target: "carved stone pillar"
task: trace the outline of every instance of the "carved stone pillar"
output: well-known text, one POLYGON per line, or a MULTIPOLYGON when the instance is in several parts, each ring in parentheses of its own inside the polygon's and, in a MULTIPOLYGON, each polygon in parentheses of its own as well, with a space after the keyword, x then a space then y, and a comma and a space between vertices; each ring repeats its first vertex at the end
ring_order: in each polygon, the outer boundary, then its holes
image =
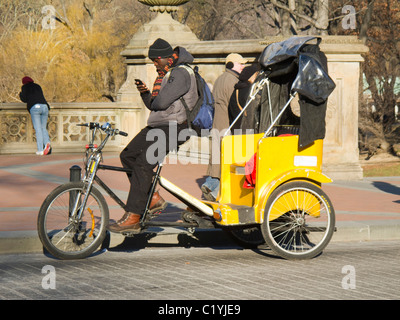
POLYGON ((324 173, 336 180, 355 180, 363 178, 363 174, 359 159, 358 134, 359 90, 360 77, 361 73, 360 64, 363 60, 361 54, 367 52, 368 48, 354 36, 328 36, 323 38, 321 49, 327 54, 328 62, 329 74, 336 84, 336 88, 329 98, 328 103, 326 121, 326 138, 324 142, 324 154, 323 169, 324 173))

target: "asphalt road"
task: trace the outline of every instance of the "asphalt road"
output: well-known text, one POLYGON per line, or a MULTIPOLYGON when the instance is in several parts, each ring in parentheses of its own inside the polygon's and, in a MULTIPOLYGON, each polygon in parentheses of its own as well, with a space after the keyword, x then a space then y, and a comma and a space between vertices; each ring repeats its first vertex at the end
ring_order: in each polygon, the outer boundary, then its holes
POLYGON ((321 255, 311 260, 301 261, 289 261, 274 257, 268 248, 256 250, 243 249, 233 246, 208 247, 156 246, 141 248, 127 245, 110 251, 105 251, 83 260, 62 261, 43 254, 0 255, 0 299, 5 300, 78 300, 91 299, 112 300, 117 299, 142 300, 163 300, 148 307, 153 314, 167 311, 168 307, 164 308, 169 302, 171 307, 170 312, 188 312, 188 310, 174 308, 180 303, 190 306, 190 300, 207 300, 196 304, 191 313, 207 313, 224 312, 228 315, 243 312, 246 302, 240 300, 311 300, 316 299, 339 300, 380 300, 400 300, 400 241, 383 241, 379 242, 349 242, 331 243, 321 255), (219 312, 217 309, 218 300, 224 306, 219 312), (230 307, 220 300, 229 300, 230 307), (208 301, 214 301, 212 306, 208 301))

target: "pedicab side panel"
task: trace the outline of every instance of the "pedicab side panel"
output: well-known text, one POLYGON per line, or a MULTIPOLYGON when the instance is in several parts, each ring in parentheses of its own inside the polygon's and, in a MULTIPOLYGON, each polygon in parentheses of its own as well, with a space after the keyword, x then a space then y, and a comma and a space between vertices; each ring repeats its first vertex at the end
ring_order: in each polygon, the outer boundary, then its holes
POLYGON ((242 188, 245 179, 244 170, 245 163, 257 152, 258 145, 258 141, 262 138, 263 134, 250 134, 248 135, 235 135, 227 136, 222 139, 221 152, 221 184, 220 193, 217 199, 220 203, 231 203, 237 205, 253 206, 254 201, 253 190, 242 188))
POLYGON ((222 139, 221 148, 221 182, 220 191, 216 203, 209 202, 213 209, 217 214, 215 215, 217 223, 223 225, 233 225, 254 223, 254 190, 243 188, 245 177, 244 167, 246 163, 257 151, 258 146, 258 142, 264 134, 237 135, 226 136, 222 139))
MULTIPOLYGON (((305 148, 299 149, 298 144, 298 136, 291 136, 287 137, 273 137, 262 139, 259 144, 258 152, 257 173, 255 196, 255 220, 259 223, 263 222, 265 206, 269 197, 274 190, 281 185, 286 182, 295 180, 311 182, 318 186, 322 183, 329 183, 333 181, 322 173, 322 164, 323 140, 315 140, 314 143, 305 148)), ((277 211, 271 215, 270 219, 272 220, 279 217, 283 211, 277 211)), ((292 204, 294 205, 293 200, 288 198, 285 203, 286 208, 292 204)), ((314 212, 318 215, 318 204, 316 204, 314 212)), ((300 192, 298 196, 304 195, 300 192)))

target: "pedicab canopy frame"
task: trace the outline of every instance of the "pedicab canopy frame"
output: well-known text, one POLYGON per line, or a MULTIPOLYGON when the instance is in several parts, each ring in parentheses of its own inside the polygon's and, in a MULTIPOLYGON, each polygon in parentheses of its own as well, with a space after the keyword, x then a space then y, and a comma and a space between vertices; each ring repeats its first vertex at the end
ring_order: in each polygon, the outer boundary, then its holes
POLYGON ((314 40, 317 42, 315 46, 319 46, 322 38, 312 37, 294 37, 282 42, 273 43, 265 48, 259 59, 260 64, 266 73, 266 77, 272 78, 290 72, 298 64, 297 75, 292 84, 291 89, 292 93, 296 92, 316 103, 321 103, 327 100, 327 99, 334 89, 335 85, 320 61, 318 61, 316 56, 312 56, 307 50, 302 50, 308 43, 314 40))
POLYGON ((259 58, 259 63, 262 69, 257 81, 253 86, 248 100, 244 108, 230 126, 227 135, 235 123, 242 115, 251 102, 255 99, 256 95, 266 86, 268 91, 268 101, 270 113, 270 121, 268 129, 265 132, 264 137, 268 136, 272 128, 278 121, 296 95, 299 94, 300 98, 303 103, 300 103, 300 112, 303 116, 300 120, 304 120, 309 127, 301 124, 299 146, 305 146, 316 139, 309 138, 301 139, 302 135, 302 130, 308 136, 313 128, 311 121, 316 120, 323 123, 316 124, 323 127, 323 136, 317 138, 324 138, 325 128, 325 123, 326 101, 336 86, 330 77, 327 72, 327 64, 325 55, 319 51, 319 45, 322 38, 314 37, 293 37, 287 40, 270 44, 264 49, 259 58), (278 115, 273 119, 271 96, 269 89, 270 79, 280 79, 277 81, 291 81, 289 101, 281 109, 278 115), (291 74, 296 74, 294 81, 290 78, 284 78, 291 74), (310 109, 310 104, 315 107, 310 109))

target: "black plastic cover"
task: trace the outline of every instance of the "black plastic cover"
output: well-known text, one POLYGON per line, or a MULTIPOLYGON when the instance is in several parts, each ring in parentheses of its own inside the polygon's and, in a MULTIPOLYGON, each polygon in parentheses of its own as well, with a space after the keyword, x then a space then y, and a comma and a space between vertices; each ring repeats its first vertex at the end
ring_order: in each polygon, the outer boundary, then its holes
POLYGON ((335 88, 335 84, 324 69, 318 61, 306 55, 300 54, 298 61, 298 72, 296 77, 292 84, 291 91, 294 91, 300 94, 317 103, 321 103, 327 100, 329 96, 335 88))
POLYGON ((266 76, 270 78, 278 77, 282 77, 290 72, 296 73, 295 67, 297 67, 297 74, 291 88, 291 92, 295 91, 300 94, 317 103, 321 103, 327 100, 329 96, 335 88, 335 84, 328 74, 317 60, 303 52, 302 48, 309 44, 315 44, 310 41, 315 40, 317 47, 321 41, 321 38, 309 36, 304 37, 293 37, 284 41, 270 44, 265 48, 260 56, 259 61, 260 65, 266 72, 266 76))
POLYGON ((259 61, 260 65, 264 68, 267 69, 277 63, 279 63, 293 57, 297 57, 300 49, 308 42, 312 40, 316 40, 318 46, 322 38, 308 36, 306 37, 293 37, 281 42, 272 43, 265 48, 260 56, 259 61))

